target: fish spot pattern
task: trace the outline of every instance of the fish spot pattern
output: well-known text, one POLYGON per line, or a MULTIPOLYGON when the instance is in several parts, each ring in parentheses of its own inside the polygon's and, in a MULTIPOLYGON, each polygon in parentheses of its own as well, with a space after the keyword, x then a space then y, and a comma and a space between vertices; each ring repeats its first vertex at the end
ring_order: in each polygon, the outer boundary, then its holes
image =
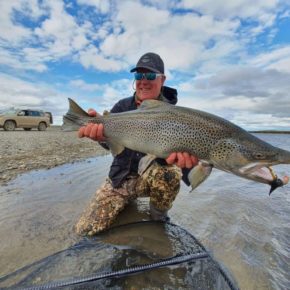
POLYGON ((208 159, 210 150, 214 147, 218 139, 227 137, 232 129, 230 125, 227 131, 224 125, 217 122, 205 114, 198 114, 194 118, 191 109, 185 110, 181 113, 173 106, 166 110, 148 110, 143 114, 139 112, 131 111, 126 113, 126 119, 120 114, 110 114, 110 118, 104 118, 105 135, 114 139, 122 140, 122 144, 129 148, 134 143, 137 151, 152 153, 153 154, 157 152, 157 156, 165 158, 172 152, 188 152, 195 155, 203 159, 208 159), (150 148, 154 149, 150 152, 150 148), (221 126, 224 126, 222 131, 221 126), (112 131, 112 136, 109 135, 112 131), (216 136, 216 138, 211 137, 216 136))

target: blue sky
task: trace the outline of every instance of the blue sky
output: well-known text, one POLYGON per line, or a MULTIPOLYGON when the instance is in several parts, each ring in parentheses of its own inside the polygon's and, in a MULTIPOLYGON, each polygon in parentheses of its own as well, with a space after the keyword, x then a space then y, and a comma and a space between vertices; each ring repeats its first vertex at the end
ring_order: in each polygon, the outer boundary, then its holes
POLYGON ((110 109, 119 99, 133 94, 131 69, 142 54, 152 51, 160 54, 165 63, 167 80, 165 84, 177 88, 179 95, 179 105, 186 106, 210 112, 225 118, 248 130, 259 129, 273 129, 290 130, 290 1, 266 0, 238 0, 234 1, 214 0, 146 1, 88 0, 65 1, 61 0, 15 0, 11 1, 0 1, 0 109, 13 107, 22 108, 37 108, 53 112, 56 124, 61 124, 62 116, 68 109, 67 97, 73 98, 86 109, 93 107, 100 112, 110 109))

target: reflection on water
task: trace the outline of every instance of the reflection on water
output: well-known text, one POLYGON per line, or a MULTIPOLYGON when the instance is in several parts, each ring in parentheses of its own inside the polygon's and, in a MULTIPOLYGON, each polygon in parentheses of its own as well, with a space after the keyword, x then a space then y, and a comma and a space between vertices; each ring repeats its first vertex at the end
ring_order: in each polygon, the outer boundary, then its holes
MULTIPOLYGON (((169 213, 172 221, 187 229, 203 242, 206 247, 212 250, 216 257, 231 270, 242 289, 290 289, 290 273, 289 269, 290 259, 290 228, 289 185, 278 189, 269 197, 269 186, 242 179, 215 169, 211 176, 197 189, 189 194, 189 188, 183 186, 172 208, 169 213)), ((68 165, 61 166, 50 170, 42 170, 33 172, 20 176, 5 187, 0 187, 0 234, 1 238, 0 251, 0 276, 8 273, 23 266, 60 250, 67 248, 81 239, 74 234, 73 226, 98 186, 102 183, 107 173, 111 158, 107 156, 68 165)), ((118 223, 148 218, 148 204, 146 199, 142 199, 123 212, 118 223)), ((284 149, 290 149, 290 135, 262 135, 257 136, 284 149)), ((276 166, 276 174, 281 175, 289 174, 289 166, 276 166)))

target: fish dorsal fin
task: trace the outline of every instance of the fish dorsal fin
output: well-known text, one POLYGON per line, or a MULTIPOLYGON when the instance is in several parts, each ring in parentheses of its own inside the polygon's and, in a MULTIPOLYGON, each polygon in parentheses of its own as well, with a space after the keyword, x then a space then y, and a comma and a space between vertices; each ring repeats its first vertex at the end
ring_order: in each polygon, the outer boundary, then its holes
POLYGON ((141 104, 139 108, 141 110, 145 110, 155 108, 159 108, 171 106, 171 105, 165 102, 157 100, 144 100, 141 104))
POLYGON ((75 101, 69 98, 68 97, 69 103, 69 109, 68 113, 71 114, 77 114, 77 115, 89 117, 88 113, 83 110, 75 101))

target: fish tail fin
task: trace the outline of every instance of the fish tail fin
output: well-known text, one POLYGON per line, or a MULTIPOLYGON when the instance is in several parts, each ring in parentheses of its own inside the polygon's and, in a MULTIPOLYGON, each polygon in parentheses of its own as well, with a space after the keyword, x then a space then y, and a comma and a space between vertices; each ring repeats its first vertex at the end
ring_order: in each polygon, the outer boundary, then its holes
POLYGON ((63 116, 63 121, 62 130, 65 131, 75 131, 85 124, 90 117, 87 112, 84 111, 76 102, 69 98, 68 97, 69 103, 69 109, 67 113, 63 116))
POLYGON ((61 129, 64 131, 77 131, 81 126, 81 124, 79 124, 73 119, 72 115, 69 115, 67 114, 63 116, 63 123, 61 129))
POLYGON ((90 117, 87 112, 82 109, 75 101, 70 98, 68 98, 69 102, 69 109, 68 113, 73 115, 77 115, 85 117, 90 117))

